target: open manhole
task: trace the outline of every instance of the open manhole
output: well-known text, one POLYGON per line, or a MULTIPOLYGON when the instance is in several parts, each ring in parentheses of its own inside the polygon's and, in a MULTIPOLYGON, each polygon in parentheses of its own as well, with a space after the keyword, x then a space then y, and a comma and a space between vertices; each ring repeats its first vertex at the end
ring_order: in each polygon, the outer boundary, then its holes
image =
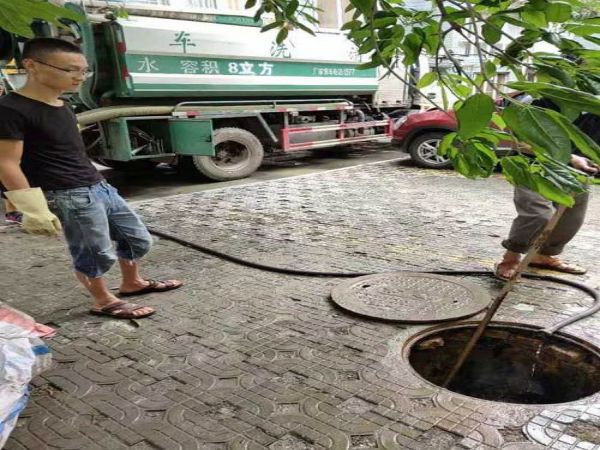
MULTIPOLYGON (((551 404, 575 401, 600 391, 600 350, 590 344, 569 335, 557 333, 544 339, 538 329, 527 325, 498 323, 489 326, 469 358, 448 387, 451 391, 477 398, 501 402, 525 404, 551 404)), ((442 386, 468 341, 475 331, 475 325, 451 325, 443 328, 437 327, 415 336, 407 345, 408 359, 413 369, 424 378, 435 385, 442 386)))
POLYGON ((331 298, 338 306, 353 313, 377 319, 407 323, 431 323, 471 317, 486 308, 490 301, 490 295, 486 290, 476 284, 453 277, 415 272, 390 272, 358 277, 342 282, 331 291, 331 298))

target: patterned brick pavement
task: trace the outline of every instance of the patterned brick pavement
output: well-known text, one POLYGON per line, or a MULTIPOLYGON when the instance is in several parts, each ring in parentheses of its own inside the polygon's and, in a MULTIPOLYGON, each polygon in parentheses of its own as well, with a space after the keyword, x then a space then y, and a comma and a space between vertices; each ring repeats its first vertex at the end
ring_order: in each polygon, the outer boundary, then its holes
MULTIPOLYGON (((135 323, 113 321, 86 315, 86 299, 72 277, 62 243, 4 228, 0 236, 0 299, 59 329, 59 335, 51 341, 56 367, 34 380, 35 389, 28 407, 8 443, 6 449, 204 449, 208 450, 401 449, 495 449, 526 450, 539 448, 590 449, 600 445, 597 421, 600 395, 563 405, 525 406, 487 402, 449 393, 418 378, 406 362, 403 347, 408 339, 426 326, 404 326, 355 317, 335 308, 328 299, 330 289, 342 280, 279 275, 228 263, 165 241, 158 241, 144 268, 154 277, 183 277, 187 284, 177 292, 146 296, 147 302, 161 310, 152 318, 135 323), (561 410, 570 417, 561 420, 561 410)), ((398 269, 488 269, 500 253, 499 244, 513 216, 510 187, 499 178, 476 183, 449 172, 426 171, 387 162, 306 176, 148 201, 136 205, 149 224, 183 237, 251 260, 293 268, 333 271, 380 271, 398 269)), ((500 310, 499 319, 547 326, 590 305, 590 300, 571 288, 528 281, 519 285, 500 310)), ((598 286, 600 272, 594 264, 600 238, 598 188, 587 223, 566 253, 570 260, 593 269, 585 281, 598 286)), ((600 345, 600 319, 591 318, 567 328, 568 332, 600 345)), ((495 293, 501 285, 490 279, 466 278, 495 293)))

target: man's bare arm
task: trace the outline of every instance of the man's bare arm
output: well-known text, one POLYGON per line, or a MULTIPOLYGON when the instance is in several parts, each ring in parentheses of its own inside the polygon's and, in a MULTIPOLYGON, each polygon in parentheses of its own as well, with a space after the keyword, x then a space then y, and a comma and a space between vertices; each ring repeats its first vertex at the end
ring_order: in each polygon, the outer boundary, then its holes
POLYGON ((0 139, 0 181, 4 186, 7 191, 26 189, 30 187, 29 183, 22 171, 20 167, 20 163, 23 152, 23 141, 17 140, 10 140, 0 139))

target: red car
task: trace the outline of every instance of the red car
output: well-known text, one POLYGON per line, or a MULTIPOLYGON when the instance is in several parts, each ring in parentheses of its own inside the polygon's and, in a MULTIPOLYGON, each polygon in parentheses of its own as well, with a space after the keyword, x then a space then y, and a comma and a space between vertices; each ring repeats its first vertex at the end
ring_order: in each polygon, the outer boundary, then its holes
MULTIPOLYGON (((408 152, 417 165, 429 168, 447 168, 452 166, 450 160, 437 154, 437 150, 443 137, 448 133, 457 130, 457 122, 453 111, 447 112, 434 109, 428 111, 409 114, 395 120, 392 143, 396 144, 408 152)), ((500 154, 506 154, 512 151, 510 142, 501 142, 496 151, 500 154)), ((512 95, 518 100, 525 103, 532 100, 530 96, 521 93, 512 95)))
POLYGON ((446 134, 457 129, 457 122, 453 112, 448 113, 440 110, 431 110, 406 115, 397 119, 394 124, 393 136, 392 143, 400 146, 409 153, 413 161, 422 167, 435 168, 444 168, 451 167, 451 163, 448 159, 438 155, 437 150, 441 141, 446 134))

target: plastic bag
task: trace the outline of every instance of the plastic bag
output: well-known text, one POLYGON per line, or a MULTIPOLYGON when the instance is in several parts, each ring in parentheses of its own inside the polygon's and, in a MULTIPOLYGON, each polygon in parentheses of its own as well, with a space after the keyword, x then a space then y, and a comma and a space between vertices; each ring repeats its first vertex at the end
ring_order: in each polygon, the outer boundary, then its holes
POLYGON ((51 366, 51 351, 40 337, 50 337, 55 333, 52 328, 36 323, 31 317, 19 311, 0 303, 0 448, 2 448, 16 424, 20 412, 26 407, 30 392, 29 383, 33 377, 47 369, 51 366))

